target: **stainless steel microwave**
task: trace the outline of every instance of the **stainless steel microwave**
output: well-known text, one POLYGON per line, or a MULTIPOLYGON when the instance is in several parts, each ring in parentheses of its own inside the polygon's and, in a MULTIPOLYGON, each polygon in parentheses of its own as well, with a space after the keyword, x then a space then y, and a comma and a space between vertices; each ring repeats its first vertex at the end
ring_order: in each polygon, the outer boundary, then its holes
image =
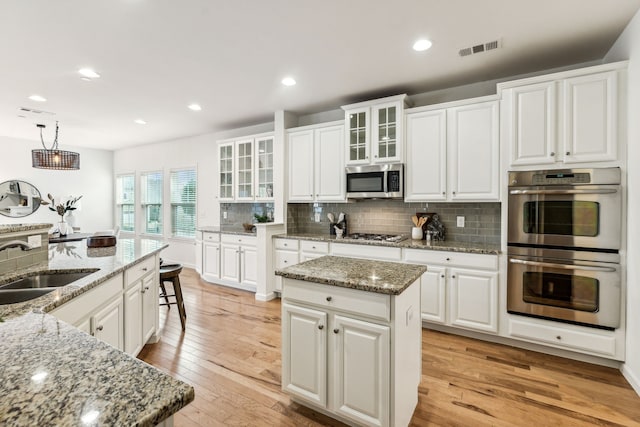
POLYGON ((354 199, 386 198, 389 199, 402 199, 404 196, 404 165, 400 163, 395 163, 391 164, 380 164, 374 165, 352 166, 346 167, 346 187, 347 198, 354 199))

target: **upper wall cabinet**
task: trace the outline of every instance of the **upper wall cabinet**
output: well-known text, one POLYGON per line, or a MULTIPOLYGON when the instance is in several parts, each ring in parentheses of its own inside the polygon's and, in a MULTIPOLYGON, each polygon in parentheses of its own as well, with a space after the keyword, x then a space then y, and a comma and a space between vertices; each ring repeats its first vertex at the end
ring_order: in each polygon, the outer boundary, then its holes
POLYGON ((618 98, 621 64, 600 66, 501 84, 503 108, 503 139, 509 150, 509 167, 538 165, 543 166, 598 162, 610 162, 618 160, 618 98))
POLYGON ((499 201, 499 144, 498 101, 485 99, 484 102, 463 103, 459 102, 413 110, 406 116, 407 136, 407 155, 405 177, 406 181, 406 201, 499 201))
POLYGON ((274 137, 270 135, 259 135, 240 139, 223 141, 219 143, 219 199, 223 201, 236 201, 273 200, 273 145, 274 137))
POLYGON ((343 156, 344 134, 344 127, 340 125, 333 125, 313 126, 289 130, 288 134, 289 202, 330 201, 345 201, 345 168, 343 156))
POLYGON ((342 107, 345 113, 346 144, 345 159, 347 165, 367 164, 382 162, 401 162, 403 158, 403 114, 407 96, 403 95, 391 97, 348 105, 342 107))

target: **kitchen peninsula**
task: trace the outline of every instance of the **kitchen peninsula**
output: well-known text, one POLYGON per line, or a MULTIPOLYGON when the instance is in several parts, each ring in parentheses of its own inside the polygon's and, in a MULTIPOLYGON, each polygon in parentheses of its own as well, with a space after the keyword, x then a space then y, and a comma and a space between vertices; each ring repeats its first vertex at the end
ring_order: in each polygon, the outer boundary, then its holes
POLYGON ((421 359, 420 278, 428 269, 422 265, 378 261, 332 256, 323 256, 275 272, 283 278, 282 301, 282 387, 294 400, 342 421, 373 426, 408 426, 417 403, 421 372, 421 359))
MULTIPOLYGON (((143 294, 147 289, 142 286, 157 285, 157 260, 159 252, 168 245, 158 241, 141 239, 119 239, 115 248, 88 248, 85 241, 47 245, 46 232, 50 224, 31 224, 12 226, 0 226, 0 242, 19 240, 30 243, 35 235, 44 236, 41 247, 26 251, 10 247, 0 263, 31 257, 36 261, 29 266, 0 275, 0 286, 21 277, 51 271, 59 273, 82 271, 88 275, 34 299, 13 304, 0 305, 0 339, 3 343, 0 353, 0 394, 4 397, 0 403, 0 424, 20 426, 43 425, 136 425, 141 426, 172 425, 172 415, 194 399, 194 388, 133 357, 138 348, 127 349, 128 337, 145 337, 131 325, 143 320, 145 306, 140 305, 141 313, 130 310, 126 297, 139 288, 143 294), (91 335, 99 336, 111 327, 110 319, 114 319, 116 328, 104 337, 107 342, 114 336, 120 338, 110 345, 91 335), (79 322, 71 324, 60 319, 68 315, 63 309, 77 303, 72 310, 79 322), (83 310, 91 310, 91 301, 97 301, 98 307, 93 313, 81 314, 83 310), (48 254, 49 261, 39 261, 41 253, 48 254)), ((151 294, 156 320, 157 318, 157 290, 151 294)), ((152 335, 157 334, 157 321, 153 322, 152 335)))

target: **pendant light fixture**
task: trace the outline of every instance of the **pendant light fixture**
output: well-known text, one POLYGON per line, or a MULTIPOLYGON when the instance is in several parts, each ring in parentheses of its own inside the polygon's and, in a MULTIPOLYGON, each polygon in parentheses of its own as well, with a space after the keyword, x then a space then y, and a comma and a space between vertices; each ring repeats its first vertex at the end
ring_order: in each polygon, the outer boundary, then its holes
POLYGON ((61 150, 58 149, 58 122, 56 122, 56 128, 55 137, 51 148, 49 150, 46 146, 43 137, 43 130, 46 126, 43 124, 39 124, 35 125, 40 129, 40 137, 43 149, 36 149, 32 150, 32 166, 35 168, 61 170, 79 170, 80 162, 79 153, 61 150))

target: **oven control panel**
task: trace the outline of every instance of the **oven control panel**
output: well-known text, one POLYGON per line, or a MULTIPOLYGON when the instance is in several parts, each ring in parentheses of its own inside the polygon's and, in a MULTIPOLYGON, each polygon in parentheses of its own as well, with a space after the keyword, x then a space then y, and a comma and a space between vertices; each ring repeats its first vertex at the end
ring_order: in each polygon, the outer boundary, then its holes
POLYGON ((532 185, 560 185, 583 184, 587 184, 591 182, 591 178, 589 173, 546 173, 542 174, 534 174, 532 180, 532 185))

